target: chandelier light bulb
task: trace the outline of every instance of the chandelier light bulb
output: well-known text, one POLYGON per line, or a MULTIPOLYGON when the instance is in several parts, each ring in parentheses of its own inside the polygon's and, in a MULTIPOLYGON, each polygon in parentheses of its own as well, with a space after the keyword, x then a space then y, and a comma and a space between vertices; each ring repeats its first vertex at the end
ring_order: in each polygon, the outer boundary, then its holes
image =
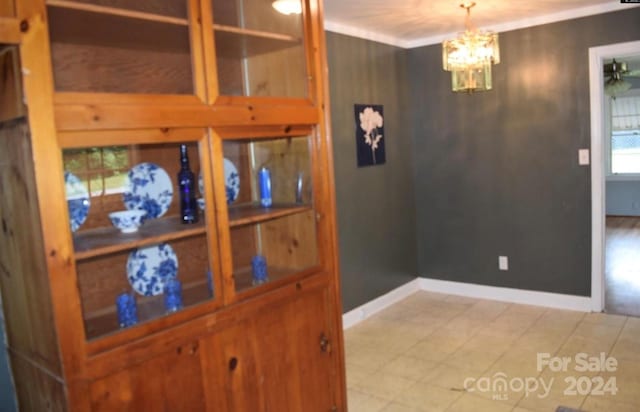
POLYGON ((300 0, 276 0, 272 3, 272 7, 280 13, 285 15, 298 14, 302 14, 302 6, 300 0))

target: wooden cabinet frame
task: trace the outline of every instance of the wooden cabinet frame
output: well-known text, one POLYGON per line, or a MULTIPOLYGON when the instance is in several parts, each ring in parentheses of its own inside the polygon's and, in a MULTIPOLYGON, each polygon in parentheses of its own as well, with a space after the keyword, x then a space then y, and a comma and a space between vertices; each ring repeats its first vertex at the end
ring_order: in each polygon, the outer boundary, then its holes
MULTIPOLYGON (((330 339, 332 351, 327 365, 334 410, 346 410, 346 390, 336 235, 333 172, 322 5, 320 0, 303 0, 304 35, 307 70, 307 98, 232 97, 218 95, 214 38, 201 35, 213 29, 210 0, 186 0, 191 21, 189 33, 192 48, 194 95, 151 95, 55 92, 45 0, 13 0, 0 5, 0 52, 13 47, 19 57, 22 80, 13 91, 24 96, 25 105, 16 104, 16 109, 0 118, 0 142, 8 148, 0 157, 0 177, 2 225, 0 255, 4 312, 7 319, 8 348, 17 385, 21 410, 88 411, 96 406, 94 382, 154 359, 175 359, 165 353, 197 347, 199 342, 251 319, 267 307, 273 309, 311 290, 325 290, 327 312, 321 314, 327 322, 318 338, 330 339), (185 134, 198 135, 204 129, 209 131, 207 156, 222 158, 222 139, 249 137, 255 138, 312 135, 317 216, 319 267, 261 292, 257 289, 238 298, 218 275, 215 286, 223 291, 223 298, 95 341, 86 341, 77 282, 72 236, 68 227, 68 212, 63 201, 65 195, 61 149, 96 145, 183 141, 185 134)), ((210 250, 223 251, 229 242, 226 209, 207 206, 207 214, 216 216, 216 223, 210 229, 210 250)), ((206 177, 205 185, 219 200, 224 198, 223 188, 206 177)), ((214 164, 213 180, 220 181, 224 171, 214 164)), ((220 271, 227 274, 225 253, 217 252, 222 259, 220 271)), ((169 361, 160 360, 149 364, 164 365, 169 361)), ((51 0, 52 5, 66 0, 51 0)))

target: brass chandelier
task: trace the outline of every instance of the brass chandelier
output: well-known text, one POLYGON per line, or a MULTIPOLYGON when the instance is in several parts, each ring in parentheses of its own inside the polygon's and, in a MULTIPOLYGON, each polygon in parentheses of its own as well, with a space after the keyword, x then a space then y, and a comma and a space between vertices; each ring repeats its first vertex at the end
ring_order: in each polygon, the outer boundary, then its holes
POLYGON ((455 38, 443 41, 443 69, 451 72, 452 88, 453 92, 468 92, 492 90, 492 65, 500 62, 498 34, 490 31, 478 31, 471 23, 471 9, 475 6, 475 2, 460 4, 460 7, 466 9, 465 30, 455 38))

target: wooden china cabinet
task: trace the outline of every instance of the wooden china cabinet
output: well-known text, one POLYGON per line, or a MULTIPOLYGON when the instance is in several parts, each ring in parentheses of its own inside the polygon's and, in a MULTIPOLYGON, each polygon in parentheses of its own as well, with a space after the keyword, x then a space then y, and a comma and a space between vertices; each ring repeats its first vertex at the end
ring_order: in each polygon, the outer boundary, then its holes
POLYGON ((0 5, 0 278, 8 351, 21 411, 346 411, 346 402, 333 181, 321 0, 301 0, 301 14, 280 14, 268 0, 3 0, 0 5), (178 178, 181 146, 186 146, 200 209, 197 223, 183 223, 178 178), (146 219, 135 233, 121 233, 109 220, 112 211, 145 209, 146 219), (182 309, 167 311, 164 286, 169 278, 181 281, 182 309), (125 326, 115 301, 124 295, 135 298, 137 321, 125 326), (270 171, 272 205, 262 206, 259 173, 264 167, 270 171), (258 278, 252 264, 258 256, 266 261, 268 281, 258 278), (152 165, 154 173, 140 175, 152 165))

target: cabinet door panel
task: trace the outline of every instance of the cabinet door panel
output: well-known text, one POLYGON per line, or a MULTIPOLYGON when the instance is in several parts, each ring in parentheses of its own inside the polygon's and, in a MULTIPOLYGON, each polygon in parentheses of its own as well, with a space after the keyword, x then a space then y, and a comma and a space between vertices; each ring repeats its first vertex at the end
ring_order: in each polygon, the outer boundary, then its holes
POLYGON ((92 411, 200 411, 205 410, 200 361, 197 344, 191 344, 177 348, 173 351, 130 368, 93 382, 90 389, 92 411))
POLYGON ((331 369, 334 364, 329 344, 322 350, 321 338, 330 336, 327 319, 327 293, 325 289, 306 293, 286 303, 267 307, 261 310, 256 316, 206 339, 203 350, 205 385, 210 401, 214 407, 208 410, 259 411, 302 411, 309 412, 330 410, 335 403, 330 383, 331 369))

